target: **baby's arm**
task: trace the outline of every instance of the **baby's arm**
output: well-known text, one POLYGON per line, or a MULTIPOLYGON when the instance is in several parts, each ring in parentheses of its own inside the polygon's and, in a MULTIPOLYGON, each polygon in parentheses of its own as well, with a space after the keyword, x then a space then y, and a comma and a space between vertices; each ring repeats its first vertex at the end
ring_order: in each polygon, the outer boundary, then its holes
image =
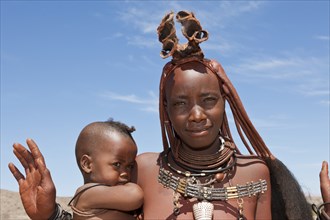
POLYGON ((103 209, 113 209, 123 211, 131 211, 137 209, 141 207, 143 203, 143 192, 141 188, 137 184, 131 183, 126 183, 125 185, 107 186, 100 185, 89 189, 82 193, 79 198, 75 206, 79 209, 83 210, 96 209, 100 208, 103 209))

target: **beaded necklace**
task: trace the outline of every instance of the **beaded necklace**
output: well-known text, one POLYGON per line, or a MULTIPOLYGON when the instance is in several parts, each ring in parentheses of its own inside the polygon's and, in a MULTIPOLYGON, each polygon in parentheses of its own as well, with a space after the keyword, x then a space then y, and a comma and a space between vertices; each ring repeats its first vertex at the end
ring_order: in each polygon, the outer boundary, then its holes
MULTIPOLYGON (((260 180, 256 182, 249 182, 244 185, 240 185, 217 188, 213 185, 216 181, 220 182, 216 177, 215 173, 228 172, 236 163, 236 157, 234 153, 230 160, 226 166, 211 170, 204 170, 200 171, 193 169, 193 174, 189 171, 181 171, 172 166, 168 159, 169 150, 164 152, 164 156, 160 160, 160 166, 158 178, 158 182, 165 187, 174 190, 173 201, 174 207, 173 212, 176 216, 180 214, 179 200, 180 196, 187 198, 195 198, 199 201, 193 205, 193 212, 196 220, 211 220, 213 215, 214 205, 209 201, 226 201, 230 199, 237 199, 239 219, 243 219, 243 198, 246 197, 256 196, 267 191, 267 182, 264 180, 260 180), (209 178, 203 183, 195 177, 206 177, 208 176, 214 176, 209 178), (169 170, 168 170, 163 166, 163 162, 165 162, 166 166, 180 176, 177 176, 169 170)), ((173 157, 172 159, 173 163, 178 163, 173 157)))

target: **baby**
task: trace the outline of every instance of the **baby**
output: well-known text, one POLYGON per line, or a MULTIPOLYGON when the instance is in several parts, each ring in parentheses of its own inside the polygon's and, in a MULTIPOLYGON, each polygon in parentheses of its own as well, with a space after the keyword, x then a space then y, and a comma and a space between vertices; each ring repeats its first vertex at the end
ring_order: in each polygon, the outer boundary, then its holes
POLYGON ((84 178, 84 185, 78 188, 73 198, 69 203, 73 212, 73 217, 75 220, 98 219, 117 219, 126 220, 137 219, 137 214, 134 212, 141 207, 143 203, 143 191, 138 185, 131 182, 131 172, 135 165, 135 160, 137 153, 137 146, 131 134, 135 129, 119 122, 113 121, 107 121, 105 122, 95 122, 88 125, 82 130, 77 140, 75 152, 78 166, 84 178))

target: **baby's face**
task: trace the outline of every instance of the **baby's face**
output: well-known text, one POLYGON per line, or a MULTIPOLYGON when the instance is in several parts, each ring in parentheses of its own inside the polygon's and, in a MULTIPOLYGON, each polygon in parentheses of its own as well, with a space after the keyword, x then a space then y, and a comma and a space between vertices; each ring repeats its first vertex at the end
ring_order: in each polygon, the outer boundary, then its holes
POLYGON ((93 182, 102 183, 113 185, 124 184, 130 181, 131 177, 131 173, 135 165, 135 161, 137 152, 137 147, 131 138, 125 136, 117 132, 111 132, 104 137, 101 143, 102 143, 101 150, 97 151, 92 157, 92 166, 91 179, 93 182))

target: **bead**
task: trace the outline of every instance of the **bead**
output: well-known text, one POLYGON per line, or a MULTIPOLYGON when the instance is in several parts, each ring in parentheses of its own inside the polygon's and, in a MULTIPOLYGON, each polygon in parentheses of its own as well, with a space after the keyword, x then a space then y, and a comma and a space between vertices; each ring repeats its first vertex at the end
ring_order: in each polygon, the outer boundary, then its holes
POLYGON ((217 173, 216 175, 215 173, 215 178, 218 183, 219 183, 224 180, 225 176, 225 174, 223 173, 217 173))
POLYGON ((180 213, 180 209, 178 207, 174 207, 173 212, 175 216, 178 216, 180 213))

